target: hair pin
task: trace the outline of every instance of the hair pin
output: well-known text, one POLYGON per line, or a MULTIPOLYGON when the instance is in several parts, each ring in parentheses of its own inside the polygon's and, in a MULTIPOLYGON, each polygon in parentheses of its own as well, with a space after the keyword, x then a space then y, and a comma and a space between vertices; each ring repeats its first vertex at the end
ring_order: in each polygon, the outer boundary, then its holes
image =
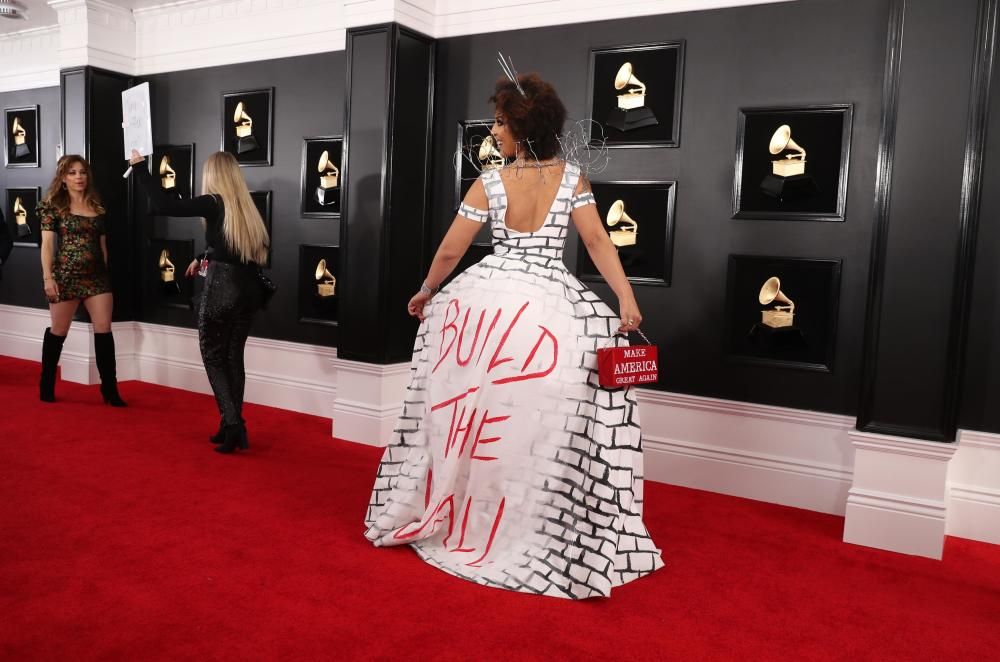
POLYGON ((522 97, 526 98, 526 94, 520 84, 518 78, 517 72, 513 65, 512 61, 509 57, 505 59, 502 53, 498 51, 498 61, 504 73, 508 78, 516 87, 522 97))

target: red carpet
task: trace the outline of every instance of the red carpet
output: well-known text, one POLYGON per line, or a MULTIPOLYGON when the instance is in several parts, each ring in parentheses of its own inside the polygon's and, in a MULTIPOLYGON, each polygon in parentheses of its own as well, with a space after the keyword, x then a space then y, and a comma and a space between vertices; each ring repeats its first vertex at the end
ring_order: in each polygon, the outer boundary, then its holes
POLYGON ((943 563, 843 544, 841 518, 653 483, 646 484, 647 524, 667 563, 665 570, 615 591, 612 599, 577 603, 483 588, 448 576, 419 561, 408 548, 375 549, 362 537, 362 520, 380 450, 330 439, 328 420, 260 406, 249 406, 250 453, 227 457, 215 454, 206 438, 218 422, 210 397, 137 382, 121 385, 130 407, 120 411, 100 405, 98 388, 59 382, 56 405, 37 402, 36 364, 0 357, 0 396, 5 414, 0 429, 0 660, 179 659, 672 659, 921 660, 1000 659, 1000 547, 949 538, 943 563))

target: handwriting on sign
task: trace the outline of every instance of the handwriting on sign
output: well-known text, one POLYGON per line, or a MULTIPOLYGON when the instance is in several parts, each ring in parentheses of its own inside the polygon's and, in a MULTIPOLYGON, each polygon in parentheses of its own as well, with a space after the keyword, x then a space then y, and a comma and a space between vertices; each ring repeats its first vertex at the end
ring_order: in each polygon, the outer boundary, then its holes
MULTIPOLYGON (((472 497, 467 497, 462 511, 459 537, 454 547, 448 548, 455 531, 456 516, 455 507, 455 496, 453 492, 439 501, 433 511, 427 511, 419 523, 414 523, 398 529, 393 535, 395 539, 403 541, 412 539, 421 534, 421 538, 427 538, 434 534, 445 521, 447 521, 447 535, 442 542, 442 546, 448 551, 454 553, 472 554, 477 552, 478 548, 466 542, 466 535, 472 502, 472 497), (417 524, 416 528, 410 529, 413 524, 417 524)), ((506 500, 504 496, 500 501, 486 543, 479 556, 465 565, 479 568, 491 549, 503 516, 506 500)))

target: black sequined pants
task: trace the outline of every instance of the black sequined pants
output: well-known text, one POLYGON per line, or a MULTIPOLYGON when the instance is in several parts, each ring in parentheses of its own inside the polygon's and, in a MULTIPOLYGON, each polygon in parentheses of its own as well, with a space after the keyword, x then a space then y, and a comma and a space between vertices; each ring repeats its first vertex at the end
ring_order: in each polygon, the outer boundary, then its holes
POLYGON ((221 262, 211 262, 209 267, 198 313, 199 344, 204 364, 224 426, 243 423, 242 415, 245 381, 244 350, 253 318, 261 304, 261 292, 255 268, 221 262))

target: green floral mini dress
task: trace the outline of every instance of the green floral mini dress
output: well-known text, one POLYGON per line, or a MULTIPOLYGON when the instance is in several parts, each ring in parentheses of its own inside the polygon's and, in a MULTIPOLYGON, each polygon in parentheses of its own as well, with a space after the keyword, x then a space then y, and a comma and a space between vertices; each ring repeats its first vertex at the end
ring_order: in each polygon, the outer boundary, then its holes
POLYGON ((39 202, 37 209, 41 230, 57 232, 58 238, 58 248, 52 273, 59 290, 58 302, 82 299, 112 291, 109 274, 105 264, 99 237, 105 234, 105 221, 102 215, 90 217, 60 211, 45 202, 39 202))

